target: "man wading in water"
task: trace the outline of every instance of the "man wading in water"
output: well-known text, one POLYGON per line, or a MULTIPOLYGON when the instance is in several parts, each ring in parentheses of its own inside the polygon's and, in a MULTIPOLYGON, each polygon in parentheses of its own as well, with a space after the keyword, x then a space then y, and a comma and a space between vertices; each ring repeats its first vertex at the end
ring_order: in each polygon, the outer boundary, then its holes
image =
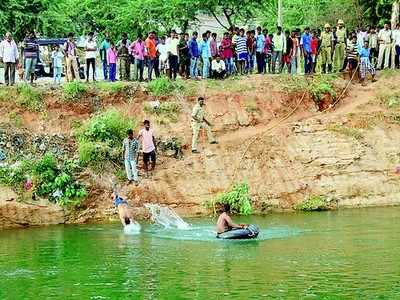
POLYGON ((224 204, 223 211, 220 215, 217 221, 217 228, 216 226, 217 232, 217 237, 219 237, 219 234, 229 231, 235 228, 245 228, 248 226, 245 224, 236 224, 234 223, 229 215, 230 211, 230 205, 228 204, 224 204))

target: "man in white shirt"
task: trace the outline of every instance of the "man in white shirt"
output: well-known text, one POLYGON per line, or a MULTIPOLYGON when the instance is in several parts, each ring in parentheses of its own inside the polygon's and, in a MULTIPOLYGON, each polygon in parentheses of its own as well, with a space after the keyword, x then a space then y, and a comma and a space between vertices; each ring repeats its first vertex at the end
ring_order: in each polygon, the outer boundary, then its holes
POLYGON ((19 57, 18 49, 16 44, 12 37, 11 33, 7 32, 4 40, 0 44, 0 62, 2 61, 4 64, 4 77, 6 85, 13 85, 15 82, 15 70, 18 63, 19 57))
POLYGON ((165 74, 169 68, 168 61, 168 50, 167 46, 165 42, 165 37, 163 36, 161 37, 160 38, 160 42, 157 46, 157 50, 159 57, 159 67, 160 73, 165 74))
POLYGON ((178 48, 179 40, 178 35, 175 30, 171 30, 171 38, 168 44, 169 64, 170 70, 170 74, 169 72, 170 79, 176 80, 178 69, 178 48))
POLYGON ((384 28, 379 31, 378 36, 379 50, 378 59, 378 63, 377 68, 380 69, 382 68, 383 58, 384 60, 384 69, 388 68, 389 66, 390 53, 391 49, 392 31, 391 31, 388 23, 384 24, 384 28))
POLYGON ((224 79, 226 71, 225 64, 223 60, 222 61, 219 55, 217 55, 213 60, 211 66, 212 74, 212 78, 217 79, 224 79))
POLYGON ((400 64, 400 24, 398 24, 397 23, 395 31, 393 29, 392 36, 394 43, 394 53, 393 58, 394 56, 394 62, 392 65, 392 67, 396 66, 396 68, 399 68, 400 64))
POLYGON ((96 66, 97 47, 95 39, 94 41, 94 34, 95 33, 91 32, 88 35, 88 39, 86 40, 85 47, 86 68, 86 80, 88 83, 89 79, 89 73, 90 65, 92 65, 92 71, 93 81, 97 81, 95 79, 96 70, 95 72, 96 66))

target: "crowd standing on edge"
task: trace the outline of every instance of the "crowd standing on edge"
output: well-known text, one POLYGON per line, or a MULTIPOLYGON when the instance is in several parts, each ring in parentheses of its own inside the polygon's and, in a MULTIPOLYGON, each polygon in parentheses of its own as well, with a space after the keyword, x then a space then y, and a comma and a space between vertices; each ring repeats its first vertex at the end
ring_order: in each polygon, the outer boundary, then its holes
MULTIPOLYGON (((165 75, 174 80, 179 76, 185 79, 196 79, 205 78, 223 79, 229 76, 249 74, 256 72, 260 74, 272 73, 305 74, 340 72, 347 69, 352 74, 355 70, 363 83, 367 72, 375 76, 375 69, 392 68, 399 68, 400 44, 400 25, 391 31, 389 24, 385 24, 383 28, 370 27, 366 28, 360 27, 350 32, 341 19, 334 28, 325 23, 324 29, 311 30, 308 26, 303 29, 284 30, 279 25, 273 34, 260 27, 246 31, 242 28, 234 27, 220 37, 215 33, 208 31, 200 35, 196 32, 178 34, 174 29, 166 36, 158 36, 153 30, 145 37, 140 33, 134 41, 129 40, 127 34, 123 33, 120 40, 114 42, 108 33, 104 33, 104 40, 98 45, 94 32, 90 32, 83 47, 86 67, 86 81, 89 81, 91 72, 93 81, 97 79, 96 68, 98 57, 102 66, 103 79, 111 81, 122 80, 133 80, 140 81, 149 80, 165 75), (131 65, 134 69, 131 76, 131 65)), ((0 58, 5 64, 5 83, 11 85, 15 83, 16 68, 24 72, 23 80, 33 83, 35 76, 35 67, 39 57, 39 47, 35 32, 29 32, 21 44, 20 52, 11 34, 7 32, 0 46, 0 58)), ((51 57, 55 83, 60 83, 61 72, 65 67, 66 81, 80 80, 78 52, 73 33, 69 33, 66 41, 62 47, 55 46, 51 57)))

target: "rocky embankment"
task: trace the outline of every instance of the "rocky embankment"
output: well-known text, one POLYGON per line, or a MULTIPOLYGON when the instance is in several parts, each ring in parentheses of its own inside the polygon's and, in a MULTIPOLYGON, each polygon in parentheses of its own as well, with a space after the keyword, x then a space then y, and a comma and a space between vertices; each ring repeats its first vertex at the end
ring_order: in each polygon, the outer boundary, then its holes
MULTIPOLYGON (((254 207, 259 214, 270 211, 291 210, 308 197, 323 195, 333 203, 335 208, 393 205, 400 204, 400 176, 395 173, 395 169, 400 163, 400 152, 396 141, 400 141, 400 112, 397 105, 388 105, 383 95, 377 93, 386 85, 386 78, 368 87, 352 86, 335 109, 324 112, 318 112, 321 102, 316 105, 309 94, 299 103, 302 93, 293 93, 281 88, 272 80, 256 78, 250 89, 246 80, 243 86, 232 91, 221 87, 205 88, 201 82, 197 88, 207 99, 207 110, 213 121, 213 129, 219 140, 219 145, 208 145, 203 135, 201 154, 195 155, 190 153, 190 139, 189 114, 197 95, 174 95, 167 97, 167 101, 176 101, 182 107, 176 121, 169 123, 157 122, 156 117, 145 111, 142 106, 155 98, 144 93, 129 101, 111 101, 114 107, 126 111, 138 120, 148 118, 153 121, 160 139, 166 140, 177 136, 182 142, 183 157, 176 158, 171 151, 161 151, 156 171, 151 178, 142 178, 139 187, 122 185, 120 190, 130 201, 139 217, 147 215, 142 204, 150 202, 169 205, 186 217, 208 213, 204 204, 220 192, 227 190, 232 184, 245 181, 249 184, 254 207)), ((90 194, 78 209, 66 210, 54 205, 36 201, 16 201, 16 194, 4 188, 0 198, 0 227, 8 227, 75 222, 108 221, 116 217, 110 198, 110 178, 114 174, 95 174, 87 171, 83 176, 90 185, 90 194)), ((33 149, 37 152, 74 153, 75 145, 68 126, 60 126, 59 132, 53 127, 49 136, 42 127, 36 129, 26 124, 32 134, 20 129, 13 133, 4 126, 0 138, 0 147, 12 152, 15 147, 33 149)), ((67 120, 84 120, 91 115, 70 114, 62 117, 60 122, 66 124, 67 120)), ((48 124, 54 124, 61 114, 57 111, 52 113, 48 124)), ((339 90, 344 86, 343 82, 338 82, 339 90)))

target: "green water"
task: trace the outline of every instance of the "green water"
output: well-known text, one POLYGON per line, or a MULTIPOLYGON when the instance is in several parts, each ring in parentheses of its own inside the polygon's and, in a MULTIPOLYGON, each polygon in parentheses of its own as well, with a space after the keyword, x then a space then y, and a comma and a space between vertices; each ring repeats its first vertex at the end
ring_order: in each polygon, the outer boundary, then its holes
POLYGON ((377 208, 306 214, 277 214, 260 217, 243 218, 237 221, 256 223, 262 230, 259 241, 223 241, 215 239, 210 219, 190 220, 194 229, 187 231, 163 230, 148 224, 143 226, 141 235, 126 236, 118 225, 57 226, 19 230, 0 231, 0 299, 400 299, 400 208, 377 208))

